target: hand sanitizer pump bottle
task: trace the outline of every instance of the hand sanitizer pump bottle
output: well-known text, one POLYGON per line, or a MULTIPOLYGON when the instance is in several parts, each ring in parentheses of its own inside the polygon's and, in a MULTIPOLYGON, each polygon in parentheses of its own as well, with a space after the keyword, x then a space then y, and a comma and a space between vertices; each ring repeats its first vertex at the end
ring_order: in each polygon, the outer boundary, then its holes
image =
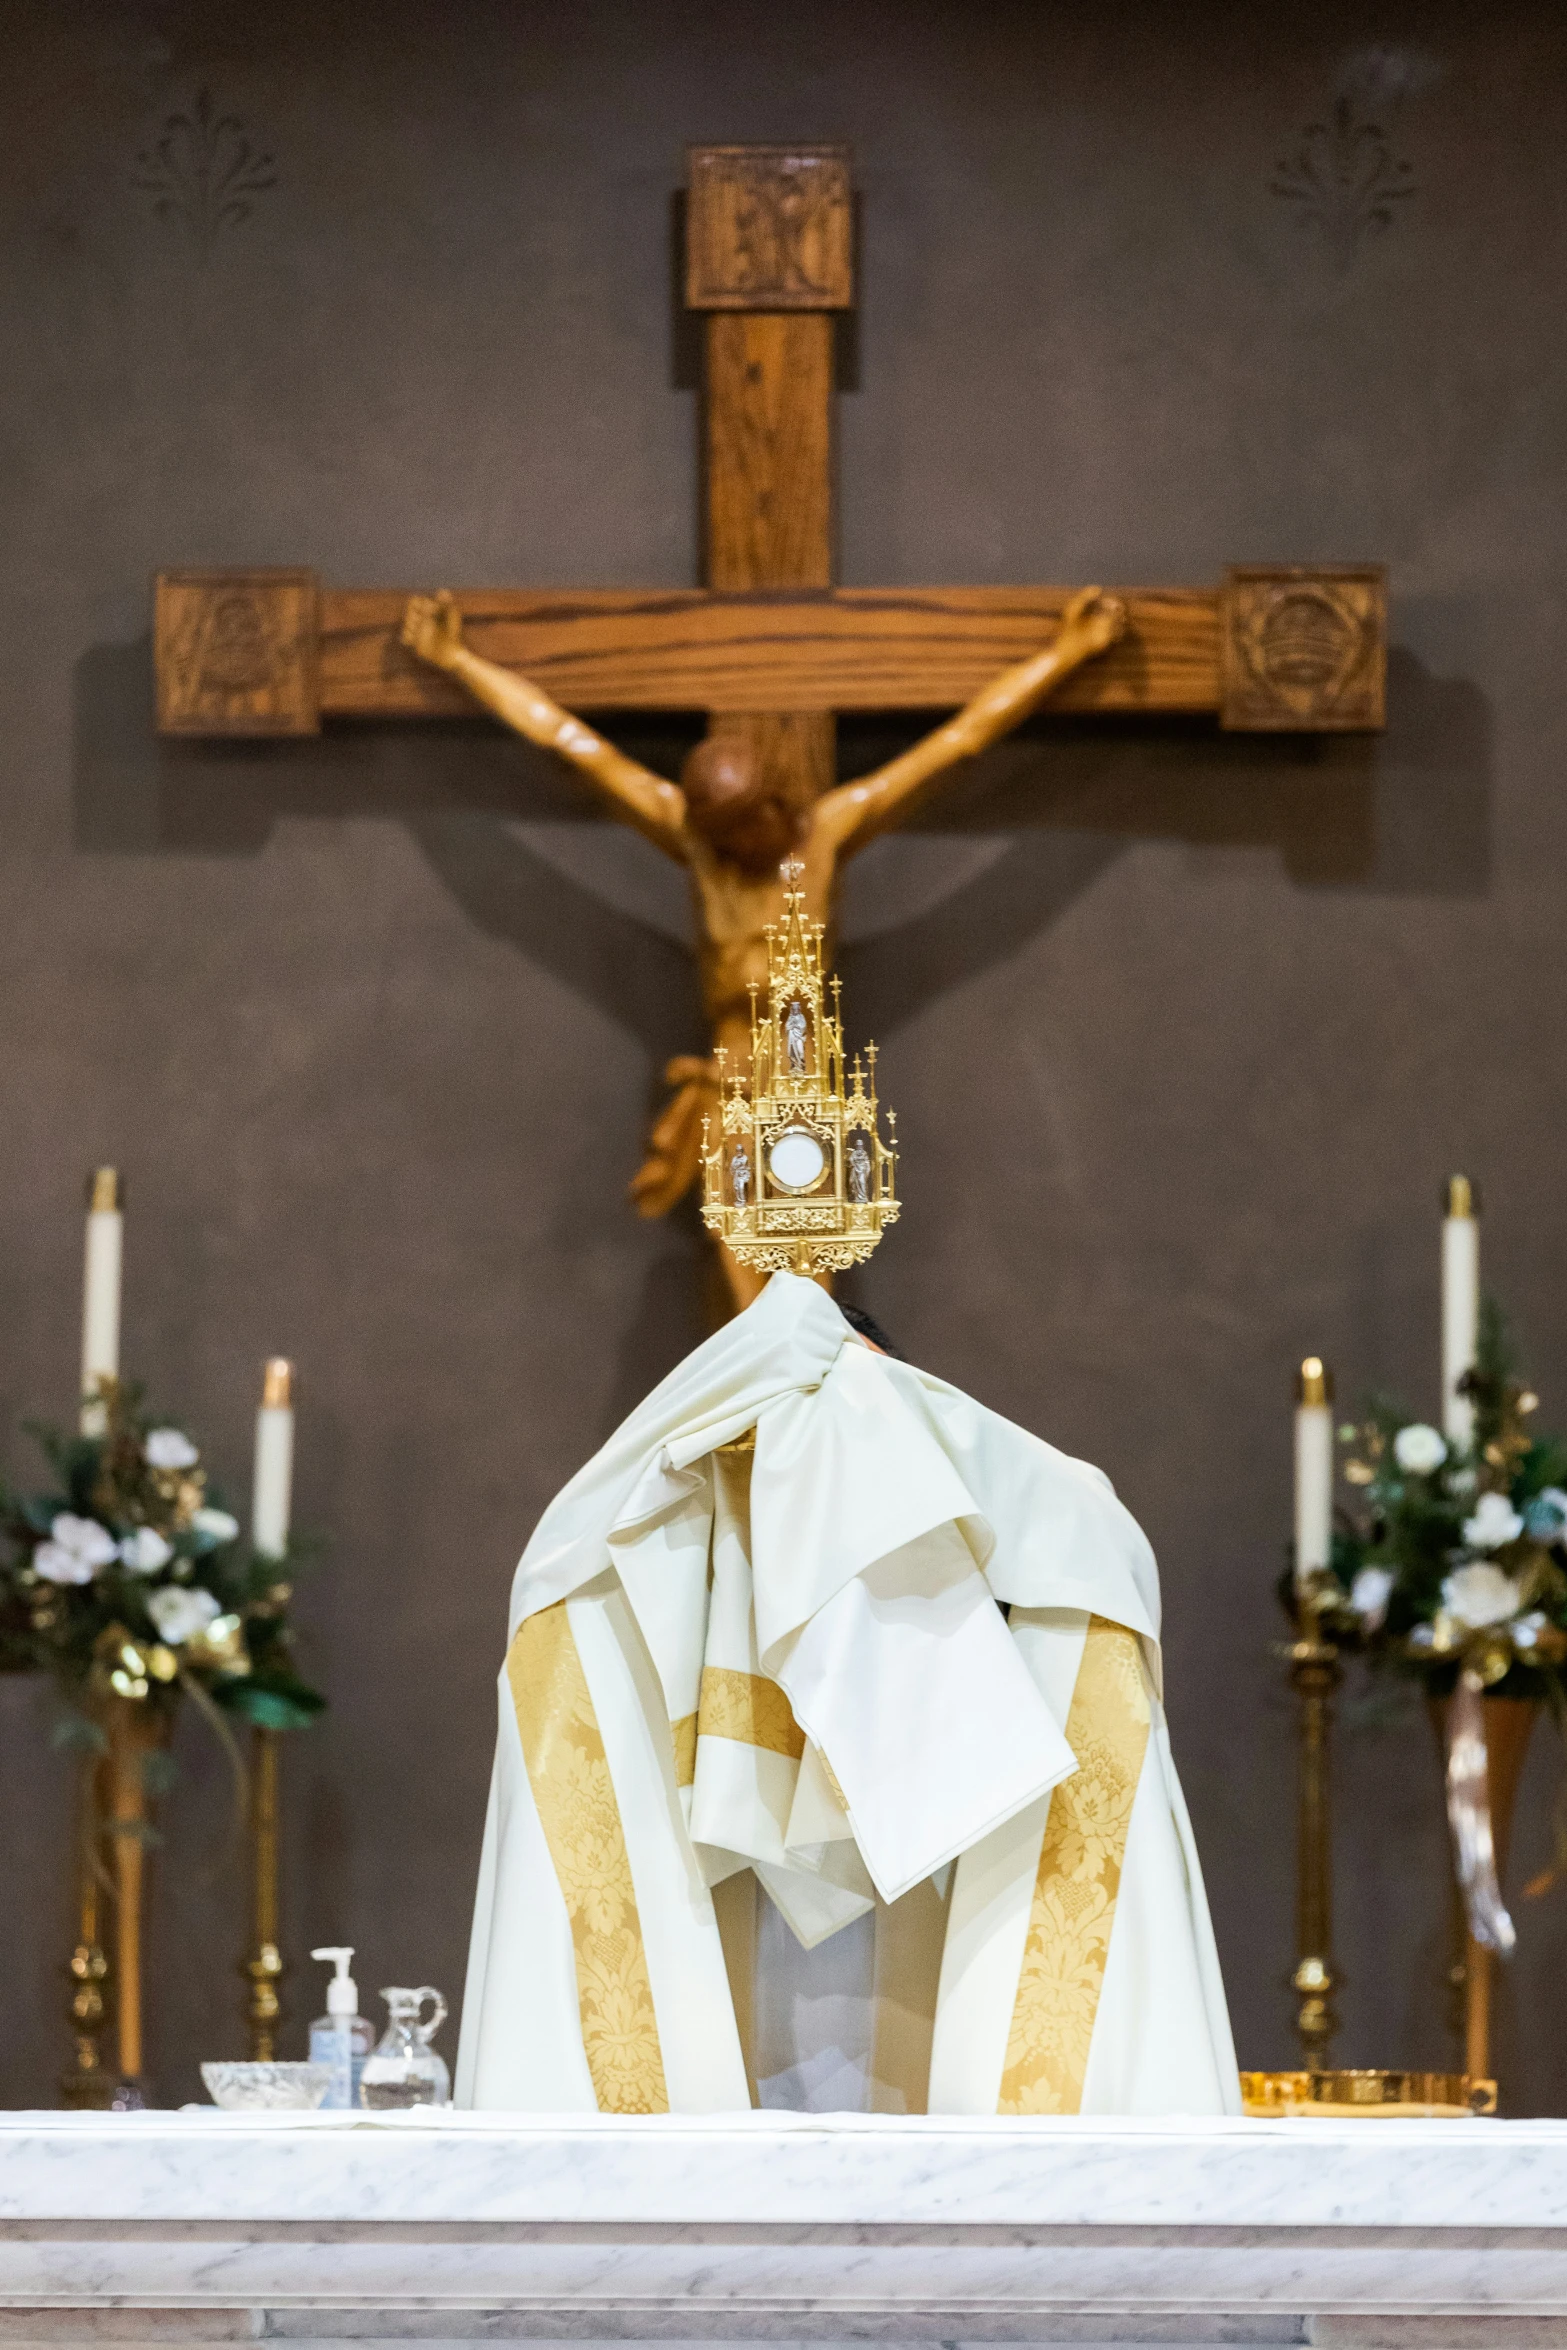
POLYGON ((313 1959, 333 1964, 336 1970, 327 1987, 327 2014, 313 2022, 310 2031, 310 2062, 328 2066, 332 2077, 321 2109, 356 2109, 360 2102, 360 2080, 365 2060, 375 2041, 371 2024, 357 2013, 357 1986, 347 1970, 354 1953, 352 1946, 320 1946, 311 1952, 313 1959))

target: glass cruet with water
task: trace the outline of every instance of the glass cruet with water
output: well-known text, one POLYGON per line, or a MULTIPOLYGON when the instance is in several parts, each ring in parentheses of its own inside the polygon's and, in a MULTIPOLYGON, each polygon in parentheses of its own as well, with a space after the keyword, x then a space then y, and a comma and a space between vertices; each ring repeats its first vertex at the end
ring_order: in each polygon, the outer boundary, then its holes
POLYGON ((429 2044, 447 2017, 447 2003, 439 1990, 427 1985, 417 1989, 389 1987, 379 1993, 388 2008, 388 2025, 380 2041, 364 2063, 360 2095, 363 2109, 384 2110, 424 2105, 443 2106, 450 2104, 450 2075, 446 2064, 429 2044), (421 2021, 421 2011, 427 2001, 432 2006, 428 2020, 421 2021))

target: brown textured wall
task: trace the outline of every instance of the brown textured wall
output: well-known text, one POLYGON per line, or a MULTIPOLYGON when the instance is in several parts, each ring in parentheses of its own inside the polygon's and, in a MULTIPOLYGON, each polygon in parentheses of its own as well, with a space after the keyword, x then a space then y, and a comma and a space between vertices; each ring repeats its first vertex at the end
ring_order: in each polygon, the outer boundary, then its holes
MULTIPOLYGON (((1163 1561, 1175 1742, 1197 1821, 1244 2058, 1288 2060, 1290 1734, 1269 1591, 1288 1517, 1288 1371, 1319 1345, 1351 1393, 1378 1381, 1433 1403, 1436 1187, 1454 1165, 1488 1185, 1487 1264, 1515 1311, 1550 1415, 1567 1421, 1567 1292, 1562 1263, 1563 795, 1564 47, 1553 7, 1406 8, 1395 50, 1377 11, 798 2, 321 7, 33 5, 10 11, 0 115, 0 741, 0 1425, 70 1409, 83 1169, 112 1158, 131 1180, 127 1360, 241 1482, 258 1360, 285 1349, 302 1365, 299 1517, 333 1544, 302 1608, 334 1714, 288 1754, 288 1937, 296 2028, 318 2003, 301 1955, 318 1938, 358 1942, 360 1982, 461 1981, 508 1572, 543 1500, 697 1333, 692 1223, 639 1227, 621 1201, 659 1060, 698 1039, 678 876, 524 752, 486 731, 340 730, 304 747, 158 750, 148 728, 147 575, 160 563, 307 561, 338 582, 684 582, 694 562, 693 391, 669 296, 669 200, 688 139, 847 138, 863 195, 863 304, 842 415, 841 571, 847 580, 1212 579, 1226 560, 1384 558, 1393 566, 1396 648, 1387 739, 1308 748, 1186 731, 1037 733, 995 755, 918 834, 875 848, 853 878, 844 971, 853 1027, 876 1033, 906 1142, 907 1213, 862 1290, 912 1354, 1112 1473, 1163 1561), (275 183, 203 242, 138 179, 137 156, 204 87, 275 161, 275 183), (1410 168, 1380 225, 1365 181, 1313 219, 1272 185, 1338 100, 1410 168)), ((1441 1847, 1431 1759, 1420 1720, 1346 1736, 1341 1817, 1346 2061, 1440 2062, 1441 1847)), ((2 2099, 45 2102, 62 2053, 66 1798, 44 1690, 0 1685, 2 2099)), ((153 2060, 166 2098, 193 2095, 196 2058, 238 2047, 236 1884, 200 1874, 225 1821, 218 1759, 187 1724, 158 1895, 153 2060)), ((1567 2070, 1552 2016, 1567 1919, 1562 1897, 1524 1915, 1516 2105, 1560 2110, 1567 2070)), ((1539 1855, 1555 1759, 1542 1736, 1527 1794, 1522 1860, 1539 1855)))

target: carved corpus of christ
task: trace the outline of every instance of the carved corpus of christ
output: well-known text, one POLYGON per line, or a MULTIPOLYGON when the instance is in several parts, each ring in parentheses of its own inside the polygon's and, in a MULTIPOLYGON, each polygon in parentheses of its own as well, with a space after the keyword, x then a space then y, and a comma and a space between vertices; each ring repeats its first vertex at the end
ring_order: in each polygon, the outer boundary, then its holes
MULTIPOLYGON (((1019 726, 1072 673, 1116 642, 1127 626, 1121 601, 1090 586, 1071 597, 1053 640, 1034 656, 1001 671, 950 719, 882 767, 812 798, 800 780, 763 769, 743 740, 716 731, 690 752, 677 786, 626 756, 521 675, 472 653, 463 642, 460 614, 449 593, 408 600, 401 637, 410 650, 463 685, 477 701, 523 737, 560 755, 586 777, 613 812, 686 867, 691 879, 701 985, 713 1050, 725 1048, 731 1069, 746 1069, 750 1032, 749 990, 767 978, 766 931, 784 912, 780 864, 791 855, 803 864, 807 915, 831 928, 840 865, 873 837, 906 818, 939 778, 1019 726)), ((672 1093, 651 1130, 646 1160, 631 1184, 631 1196, 643 1216, 663 1216, 695 1181, 702 1117, 717 1100, 716 1064, 704 1056, 679 1056, 665 1068, 672 1093)), ((751 1301, 761 1280, 725 1256, 725 1274, 737 1307, 751 1301)))

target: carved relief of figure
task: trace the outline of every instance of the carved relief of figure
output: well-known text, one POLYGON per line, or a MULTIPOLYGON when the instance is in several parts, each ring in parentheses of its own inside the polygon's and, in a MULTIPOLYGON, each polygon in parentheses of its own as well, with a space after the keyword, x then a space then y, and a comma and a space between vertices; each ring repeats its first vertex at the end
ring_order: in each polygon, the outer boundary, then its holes
POLYGON ((751 1174, 751 1166, 748 1153, 743 1142, 738 1142, 734 1147, 731 1158, 731 1182, 733 1202, 736 1207, 742 1209, 747 1206, 751 1174))
POLYGON ((847 1158, 849 1197, 857 1204, 868 1204, 870 1199, 871 1161, 869 1150, 863 1134, 856 1130, 849 1144, 847 1158))
POLYGON ((811 203, 805 189, 794 175, 787 175, 777 186, 774 200, 776 208, 775 234, 782 287, 792 293, 819 293, 821 289, 810 269, 805 247, 805 239, 812 213, 811 203))
POLYGON ((195 705, 233 717, 258 707, 257 697, 265 697, 275 682, 279 655, 257 600, 245 592, 220 595, 207 614, 198 644, 193 698, 195 705))
POLYGON ((790 1005, 783 1022, 789 1074, 800 1075, 805 1073, 807 1020, 804 1006, 795 999, 790 1005))
MULTIPOLYGON (((693 893, 703 994, 714 1046, 727 1049, 730 1069, 744 1073, 750 1060, 750 985, 767 981, 766 927, 783 915, 782 860, 800 858, 807 915, 830 924, 842 861, 913 810, 935 778, 979 753, 1026 719, 1071 673, 1116 642, 1127 625, 1124 605, 1095 587, 1072 595, 1052 642, 1028 660, 999 672, 960 712, 874 772, 817 795, 801 771, 763 767, 744 740, 718 731, 692 750, 677 786, 623 754, 525 678, 464 646, 460 614, 450 594, 408 600, 402 640, 415 654, 453 677, 507 726, 571 762, 602 794, 613 810, 688 869, 693 893)), ((673 1094, 651 1129, 647 1159, 630 1187, 640 1214, 663 1215, 684 1195, 697 1175, 703 1117, 717 1105, 717 1064, 689 1054, 670 1061, 665 1072, 673 1094)), ((737 1305, 748 1303, 761 1284, 726 1257, 724 1269, 737 1305)))

